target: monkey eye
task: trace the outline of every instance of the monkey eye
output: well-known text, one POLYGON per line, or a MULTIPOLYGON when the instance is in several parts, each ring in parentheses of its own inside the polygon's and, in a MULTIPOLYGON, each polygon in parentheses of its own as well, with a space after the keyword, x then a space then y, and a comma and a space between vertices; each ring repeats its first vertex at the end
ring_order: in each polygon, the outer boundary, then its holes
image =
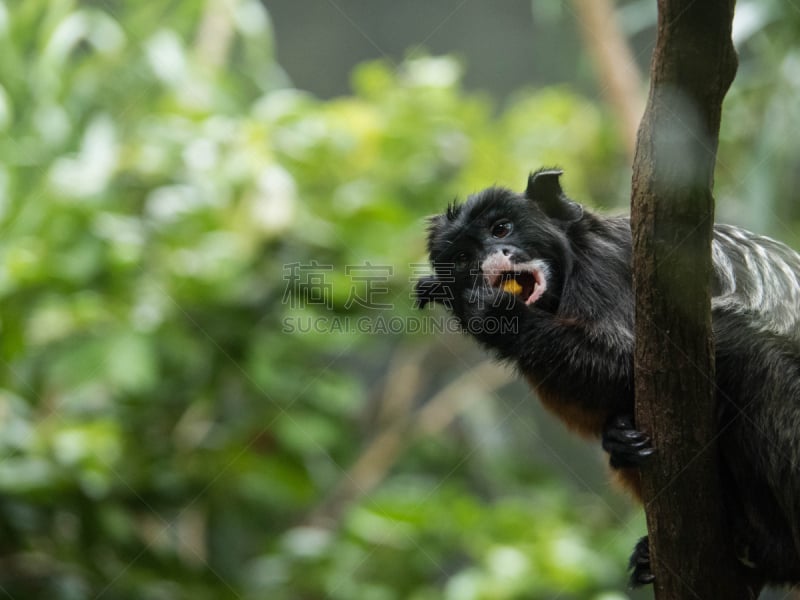
POLYGON ((464 268, 462 267, 466 266, 469 262, 469 255, 465 252, 460 252, 456 257, 456 266, 464 268))
POLYGON ((513 225, 511 221, 507 219, 502 220, 498 221, 492 225, 491 232, 492 236, 496 238, 503 238, 510 234, 513 229, 513 225))

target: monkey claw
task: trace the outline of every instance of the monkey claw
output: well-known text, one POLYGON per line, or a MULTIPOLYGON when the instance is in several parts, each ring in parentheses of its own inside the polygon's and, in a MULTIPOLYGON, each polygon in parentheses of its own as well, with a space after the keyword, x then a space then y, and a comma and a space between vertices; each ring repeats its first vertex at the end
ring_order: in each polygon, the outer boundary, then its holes
POLYGON ((615 469, 634 467, 644 464, 655 451, 651 444, 650 437, 634 428, 632 415, 623 414, 612 417, 606 424, 602 433, 602 447, 610 456, 610 465, 615 469))

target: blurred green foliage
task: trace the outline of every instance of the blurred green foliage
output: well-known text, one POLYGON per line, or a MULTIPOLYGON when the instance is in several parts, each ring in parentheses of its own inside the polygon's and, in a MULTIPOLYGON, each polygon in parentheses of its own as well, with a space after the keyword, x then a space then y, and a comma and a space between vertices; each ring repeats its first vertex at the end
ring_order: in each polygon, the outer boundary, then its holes
MULTIPOLYGON (((578 491, 558 480, 542 459, 517 444, 536 429, 530 423, 514 434, 506 411, 489 409, 487 392, 433 436, 408 436, 389 464, 378 470, 374 487, 339 497, 360 458, 386 427, 381 399, 403 356, 414 356, 430 370, 402 414, 412 414, 465 369, 423 335, 371 335, 347 330, 288 334, 285 319, 376 315, 375 310, 352 302, 355 279, 346 266, 384 266, 388 315, 409 316, 413 266, 425 262, 423 216, 441 210, 452 198, 494 183, 520 188, 529 169, 548 164, 566 168, 565 187, 576 199, 624 207, 628 177, 613 126, 603 107, 564 88, 522 91, 504 108, 460 87, 461 64, 448 57, 411 56, 401 64, 368 63, 353 72, 353 95, 324 103, 290 86, 274 58, 270 17, 257 0, 169 3, 27 0, 0 3, 0 592, 11 598, 118 598, 425 599, 620 598, 631 534, 628 514, 587 490, 578 491), (330 297, 310 303, 308 282, 294 277, 291 265, 320 266, 330 297)), ((725 143, 735 147, 746 134, 732 131, 725 143)), ((446 342, 468 348, 456 335, 446 342)))

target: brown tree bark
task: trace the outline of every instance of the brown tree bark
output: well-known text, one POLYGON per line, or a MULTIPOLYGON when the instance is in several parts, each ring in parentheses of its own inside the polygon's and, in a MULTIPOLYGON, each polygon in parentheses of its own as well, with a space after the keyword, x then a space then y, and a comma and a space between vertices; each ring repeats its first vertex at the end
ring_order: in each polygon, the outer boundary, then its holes
POLYGON ((738 570, 732 543, 722 517, 722 497, 718 479, 714 386, 714 361, 710 309, 711 243, 714 216, 713 179, 723 99, 734 77, 737 61, 730 35, 735 0, 658 0, 658 29, 656 46, 651 64, 651 85, 646 109, 638 134, 632 181, 633 270, 636 311, 635 389, 637 427, 651 435, 657 454, 641 471, 656 599, 732 599, 756 597, 758 592, 738 570))

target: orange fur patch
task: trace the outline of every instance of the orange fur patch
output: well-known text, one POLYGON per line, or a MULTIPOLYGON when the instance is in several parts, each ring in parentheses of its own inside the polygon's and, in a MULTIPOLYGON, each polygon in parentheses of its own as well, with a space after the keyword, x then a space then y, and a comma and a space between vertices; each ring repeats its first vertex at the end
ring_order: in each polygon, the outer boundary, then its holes
MULTIPOLYGON (((546 392, 529 379, 529 383, 540 400, 547 409, 558 417, 571 429, 584 437, 596 439, 602 435, 603 427, 608 417, 607 410, 588 410, 577 403, 565 398, 546 392)), ((613 483, 632 496, 634 500, 641 502, 641 485, 638 469, 631 468, 611 469, 611 479, 613 483)))
POLYGON ((529 380, 531 386, 542 403, 547 409, 558 417, 571 429, 585 437, 596 438, 600 436, 603 427, 608 416, 606 410, 589 410, 568 399, 547 392, 536 385, 533 381, 529 380))
POLYGON ((610 469, 612 482, 629 494, 637 503, 642 503, 641 482, 638 469, 634 468, 625 468, 623 469, 610 469))

